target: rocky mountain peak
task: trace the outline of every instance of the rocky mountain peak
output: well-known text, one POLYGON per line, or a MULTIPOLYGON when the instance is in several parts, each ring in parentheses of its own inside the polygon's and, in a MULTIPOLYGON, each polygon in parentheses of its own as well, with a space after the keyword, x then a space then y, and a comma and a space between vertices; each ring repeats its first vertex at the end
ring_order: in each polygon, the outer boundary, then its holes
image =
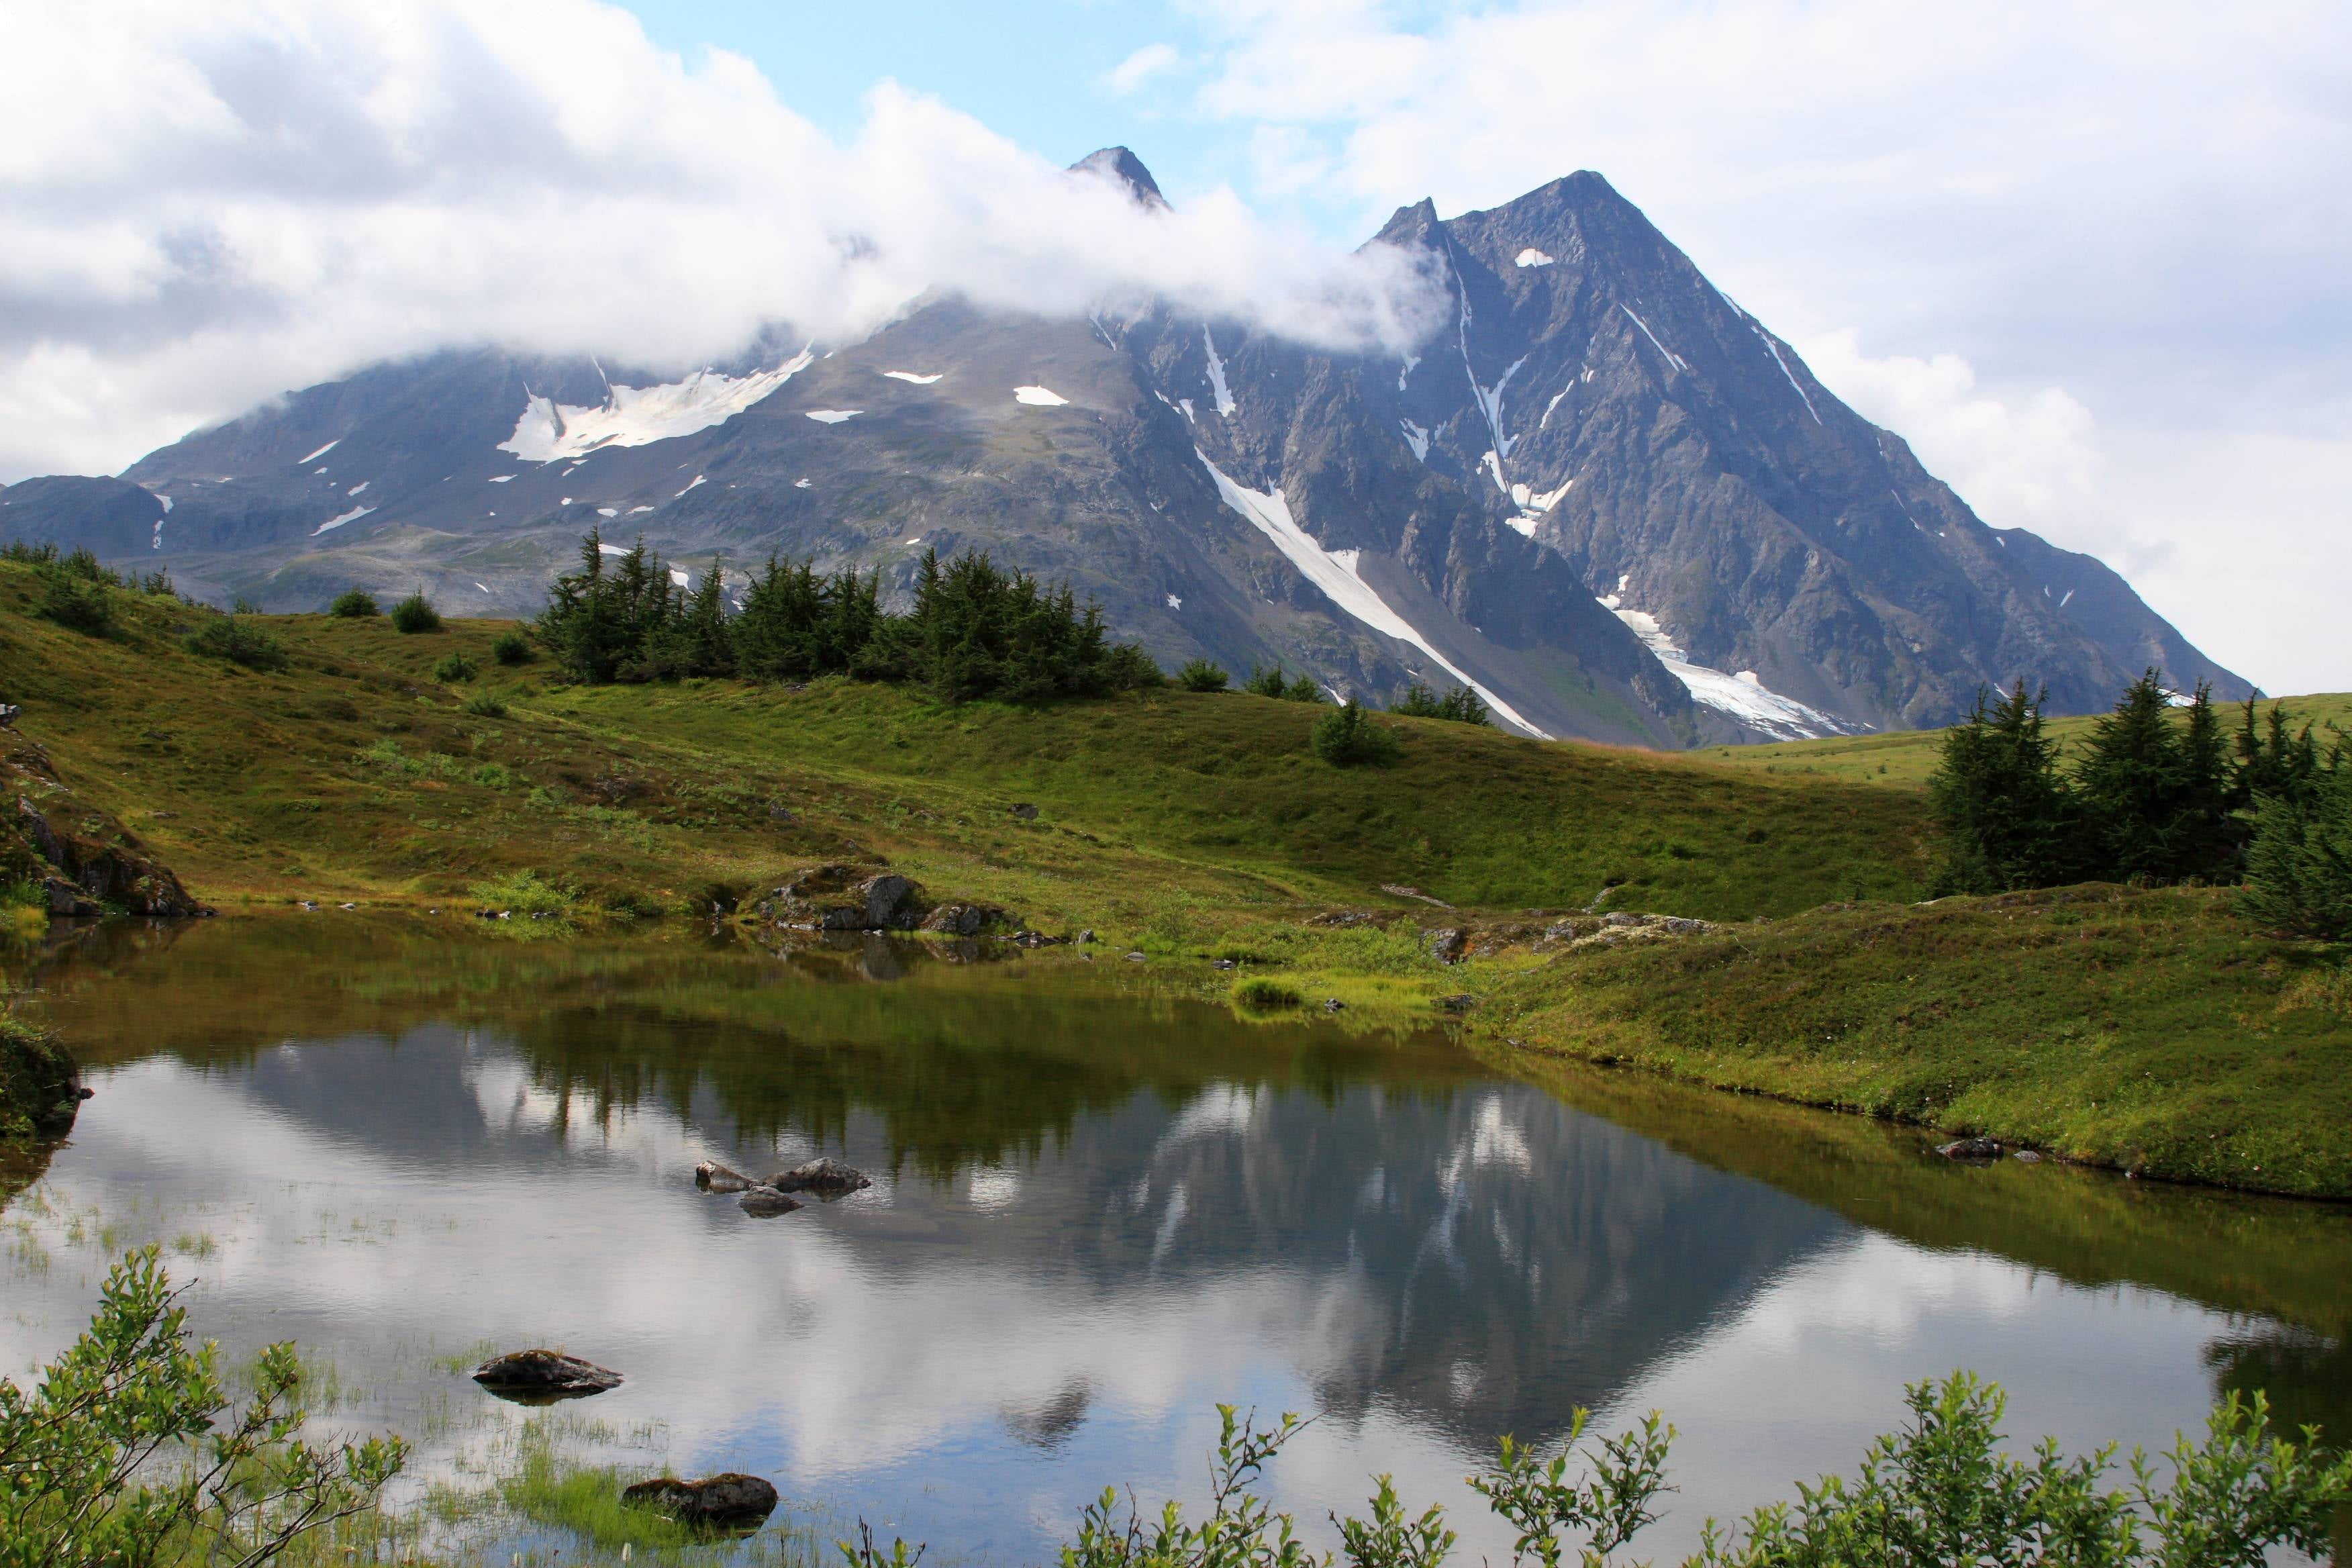
POLYGON ((1167 209, 1170 205, 1147 166, 1129 149, 1120 144, 1099 149, 1070 166, 1069 173, 1088 174, 1115 182, 1124 186, 1135 201, 1147 207, 1167 209))

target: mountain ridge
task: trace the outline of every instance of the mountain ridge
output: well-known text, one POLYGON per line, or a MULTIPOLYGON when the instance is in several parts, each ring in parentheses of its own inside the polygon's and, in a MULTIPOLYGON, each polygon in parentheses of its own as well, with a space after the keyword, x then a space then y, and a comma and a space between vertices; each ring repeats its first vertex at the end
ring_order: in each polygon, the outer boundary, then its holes
MULTIPOLYGON (((1855 415, 1596 173, 1580 170, 1502 205, 1442 220, 1429 200, 1400 208, 1370 243, 1423 251, 1453 309, 1447 324, 1405 356, 1320 350, 1244 321, 1204 318, 1164 300, 1066 320, 929 298, 856 343, 796 345, 777 331, 733 363, 677 376, 580 357, 446 350, 308 388, 147 455, 114 480, 51 476, 0 490, 0 535, 87 546, 115 564, 163 564, 198 592, 310 609, 355 582, 384 593, 425 586, 448 610, 528 613, 589 528, 644 536, 687 575, 752 568, 771 552, 876 571, 900 594, 924 548, 977 549, 1075 586, 1160 658, 1303 668, 1330 690, 1391 699, 1408 684, 1475 685, 1506 722, 1529 732, 1667 747, 1936 724, 1958 715, 1982 684, 2047 683, 2054 711, 2099 708, 2145 666, 2234 699, 2252 689, 2194 648, 2104 565, 2018 530, 1990 530, 1894 436, 1855 415)), ((1166 199, 1131 151, 1108 147, 1073 166, 1158 211, 1166 199)))

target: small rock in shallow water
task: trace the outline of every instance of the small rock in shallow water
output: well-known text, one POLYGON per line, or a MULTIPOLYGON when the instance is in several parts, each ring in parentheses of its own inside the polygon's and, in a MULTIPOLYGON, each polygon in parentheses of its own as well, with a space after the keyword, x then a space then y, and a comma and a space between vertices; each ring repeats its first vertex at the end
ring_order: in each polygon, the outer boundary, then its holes
POLYGON ((753 1185, 744 1192, 739 1200, 739 1206, 748 1215, 757 1217, 770 1217, 789 1213, 803 1206, 798 1200, 766 1185, 753 1185))
POLYGON ((838 1195, 871 1186, 871 1180, 860 1171, 828 1158, 819 1158, 771 1176, 767 1184, 781 1193, 809 1191, 821 1196, 838 1195))
POLYGON ((1437 1005, 1444 1011, 1455 1014, 1466 1013, 1475 1006, 1475 997, 1467 994, 1461 994, 1439 998, 1437 1005))
POLYGON ((755 1184, 751 1179, 716 1162, 703 1161, 695 1167, 695 1183, 700 1189, 725 1194, 740 1192, 755 1184))
POLYGON ((2025 1149, 2014 1152, 2013 1158, 2021 1162, 2031 1163, 2042 1162, 2043 1155, 2032 1150, 2025 1149))
POLYGON ((1936 1152, 1948 1159, 1963 1160, 1987 1160, 1997 1159, 2002 1152, 2000 1144, 1995 1139, 1974 1137, 1958 1141, 1938 1147, 1936 1152))
POLYGON ((520 1403, 542 1403, 590 1395, 621 1385, 622 1375, 581 1359, 547 1349, 530 1349, 504 1354, 484 1363, 471 1373, 475 1381, 493 1394, 520 1403))
POLYGON ((776 1507, 780 1497, 773 1486, 761 1478, 729 1472, 693 1481, 667 1476, 631 1485, 621 1493, 624 1505, 655 1510, 686 1524, 737 1529, 755 1527, 765 1521, 776 1507))
POLYGON ((1323 1005, 1324 1010, 1328 1013, 1335 1013, 1345 1009, 1346 1004, 1339 998, 1328 998, 1323 1005))
POLYGON ((1126 961, 1132 963, 1142 963, 1147 962, 1147 954, 1139 951, 1133 951, 1125 954, 1126 961))
POLYGON ((1219 971, 1229 971, 1237 968, 1236 961, 1229 959, 1218 959, 1213 962, 1213 967, 1219 971))

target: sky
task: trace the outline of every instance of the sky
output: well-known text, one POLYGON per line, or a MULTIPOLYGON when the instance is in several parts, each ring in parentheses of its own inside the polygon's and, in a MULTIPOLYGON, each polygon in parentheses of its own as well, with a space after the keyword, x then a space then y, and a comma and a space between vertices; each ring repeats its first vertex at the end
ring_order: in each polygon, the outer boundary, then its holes
POLYGON ((600 350, 652 364, 721 357, 776 316, 841 333, 872 325, 923 287, 1046 310, 1155 289, 1325 343, 1396 343, 1425 324, 1417 279, 1349 252, 1398 206, 1430 195, 1444 216, 1498 203, 1578 167, 1598 169, 1863 413, 1897 431, 1986 518, 2105 558, 2206 651, 2273 692, 2352 688, 2352 13, 2337 0, 2246 4, 1674 0, 1034 0, 994 5, 691 0, 380 0, 365 8, 315 0, 88 0, 22 12, 0 74, 0 482, 47 471, 110 472, 190 428, 376 359, 457 342, 600 350), (1051 179, 1053 170, 1110 142, 1133 147, 1179 208, 1175 240, 1051 179))

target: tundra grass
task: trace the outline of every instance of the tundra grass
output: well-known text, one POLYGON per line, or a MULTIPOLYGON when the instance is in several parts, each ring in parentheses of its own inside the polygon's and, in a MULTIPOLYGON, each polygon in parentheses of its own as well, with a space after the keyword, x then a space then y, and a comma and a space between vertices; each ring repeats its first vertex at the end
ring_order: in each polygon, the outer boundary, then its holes
POLYGON ((186 651, 181 637, 196 615, 173 600, 119 594, 118 634, 95 639, 35 617, 35 574, 0 563, 0 665, 26 732, 47 745, 70 785, 142 837, 201 898, 445 902, 520 870, 597 901, 683 907, 712 883, 746 887, 815 858, 881 856, 940 895, 988 899, 1054 925, 1093 925, 1116 941, 1205 943, 1229 923, 1330 903, 1429 907, 1381 889, 1402 885, 1458 906, 1581 907, 1613 884, 1618 903, 1721 919, 1785 913, 1832 899, 1913 897, 1928 867, 1923 807, 1900 792, 1741 774, 1675 756, 1525 740, 1440 721, 1397 720, 1404 754, 1392 768, 1331 769, 1307 752, 1316 707, 1236 694, 1158 692, 1035 708, 940 705, 909 690, 836 679, 797 690, 726 681, 594 689, 561 686, 546 664, 499 667, 488 645, 512 623, 449 620, 439 632, 403 636, 380 618, 266 617, 290 658, 284 672, 252 672, 186 651), (474 679, 444 684, 430 672, 455 650, 478 667, 474 679), (503 718, 466 710, 484 694, 506 707, 503 718))
POLYGON ((1636 1067, 1688 1081, 1917 1123, 1953 1137, 1983 1134, 2074 1159, 2163 1177, 2314 1196, 2352 1197, 2352 1000, 2343 950, 2270 939, 2242 919, 2229 889, 2146 890, 2094 885, 1915 907, 1873 904, 1836 907, 1688 939, 1576 952, 1489 971, 1480 1029, 1525 1051, 1636 1067))

